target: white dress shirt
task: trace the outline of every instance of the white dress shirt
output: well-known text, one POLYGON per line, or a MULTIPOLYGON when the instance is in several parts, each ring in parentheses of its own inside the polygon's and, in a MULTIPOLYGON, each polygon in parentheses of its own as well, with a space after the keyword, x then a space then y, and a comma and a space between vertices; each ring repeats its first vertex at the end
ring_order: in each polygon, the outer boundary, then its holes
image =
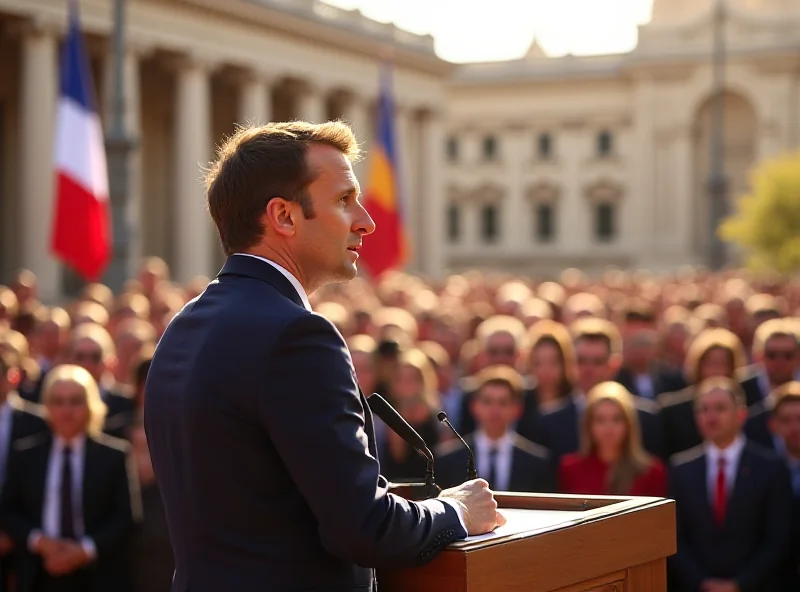
POLYGON ((707 490, 711 504, 714 505, 715 501, 715 495, 717 484, 717 476, 719 468, 719 458, 725 458, 725 465, 726 493, 729 498, 734 486, 740 458, 746 441, 743 435, 739 435, 730 446, 724 449, 720 449, 710 442, 705 443, 707 478, 707 490))
MULTIPOLYGON (((307 310, 312 311, 312 308, 306 292, 300 283, 298 279, 282 266, 266 258, 247 253, 237 253, 234 255, 249 256, 267 263, 279 271, 290 282, 297 292, 307 310)), ((432 500, 433 504, 438 501, 449 503, 456 511, 460 522, 465 531, 467 530, 464 520, 462 508, 455 500, 451 500, 447 498, 443 498, 440 500, 432 500)))
POLYGON ((648 374, 637 374, 634 379, 636 386, 636 388, 640 396, 651 400, 655 398, 655 389, 652 376, 648 374))
MULTIPOLYGON (((42 529, 32 531, 29 540, 29 547, 34 548, 39 536, 46 536, 50 538, 61 538, 61 499, 60 494, 63 469, 64 450, 66 443, 61 437, 54 436, 49 458, 46 476, 43 507, 42 512, 42 529)), ((72 482, 73 519, 74 529, 76 538, 90 557, 95 558, 97 553, 94 541, 86 536, 83 518, 83 484, 85 453, 85 436, 78 436, 69 443, 71 450, 70 458, 72 482)))
POLYGON ((0 407, 0 491, 2 491, 6 476, 8 456, 11 446, 13 423, 13 409, 7 399, 0 407))
POLYGON ((490 466, 490 450, 496 449, 494 473, 495 482, 491 484, 493 490, 507 491, 510 484, 513 453, 513 433, 509 431, 497 440, 491 440, 483 431, 477 430, 474 437, 477 471, 479 476, 485 478, 492 473, 490 466))
POLYGON ((237 253, 234 255, 238 255, 252 257, 267 263, 275 268, 291 283, 300 297, 306 309, 310 311, 312 310, 308 295, 298 279, 282 266, 273 261, 260 256, 247 253, 237 253))

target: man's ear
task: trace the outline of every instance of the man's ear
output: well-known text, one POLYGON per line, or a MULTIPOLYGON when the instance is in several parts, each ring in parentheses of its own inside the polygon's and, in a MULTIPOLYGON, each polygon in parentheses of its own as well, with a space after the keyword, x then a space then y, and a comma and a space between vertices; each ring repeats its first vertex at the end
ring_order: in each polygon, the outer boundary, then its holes
POLYGON ((267 229, 267 233, 274 233, 286 237, 293 236, 296 231, 295 219, 296 213, 293 203, 283 198, 275 197, 268 202, 262 217, 262 224, 267 229))

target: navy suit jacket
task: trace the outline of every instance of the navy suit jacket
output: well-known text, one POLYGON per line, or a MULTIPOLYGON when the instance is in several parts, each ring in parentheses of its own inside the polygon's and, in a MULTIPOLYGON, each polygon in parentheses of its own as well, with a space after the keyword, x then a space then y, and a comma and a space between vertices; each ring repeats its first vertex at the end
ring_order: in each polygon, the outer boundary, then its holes
POLYGON ((770 451, 748 441, 742 451, 733 488, 728 501, 725 519, 721 527, 715 524, 707 484, 706 457, 702 445, 675 456, 670 476, 670 497, 676 501, 678 552, 669 559, 671 590, 697 592, 703 580, 708 578, 735 579, 743 592, 762 592, 780 590, 780 570, 788 554, 790 535, 791 490, 788 471, 783 461, 770 451))
POLYGON ((374 567, 399 568, 423 563, 448 544, 466 535, 454 507, 435 500, 415 504, 389 493, 387 481, 380 475, 370 411, 358 388, 345 340, 328 320, 303 308, 302 300, 287 278, 270 264, 249 256, 233 255, 203 293, 184 307, 168 326, 155 352, 145 390, 145 426, 156 476, 161 489, 175 557, 173 592, 344 590, 375 590, 374 567))

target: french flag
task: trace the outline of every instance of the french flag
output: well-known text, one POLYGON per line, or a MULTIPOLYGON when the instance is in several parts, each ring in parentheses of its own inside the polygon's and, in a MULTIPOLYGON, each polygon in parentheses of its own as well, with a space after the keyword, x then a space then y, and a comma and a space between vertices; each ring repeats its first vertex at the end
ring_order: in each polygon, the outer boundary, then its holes
POLYGON ((56 204, 51 247, 54 254, 88 281, 98 281, 111 258, 111 231, 107 164, 101 123, 97 110, 90 64, 81 32, 76 0, 69 0, 69 27, 62 58, 60 94, 57 109, 57 124, 55 144, 55 166, 57 177, 56 204))

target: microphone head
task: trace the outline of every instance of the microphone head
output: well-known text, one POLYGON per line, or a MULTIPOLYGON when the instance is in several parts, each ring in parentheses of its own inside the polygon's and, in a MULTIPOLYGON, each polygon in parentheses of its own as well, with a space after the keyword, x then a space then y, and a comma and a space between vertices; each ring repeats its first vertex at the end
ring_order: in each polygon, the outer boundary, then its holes
POLYGON ((437 415, 437 419, 441 422, 443 422, 447 420, 447 416, 445 412, 444 411, 440 411, 437 415))

